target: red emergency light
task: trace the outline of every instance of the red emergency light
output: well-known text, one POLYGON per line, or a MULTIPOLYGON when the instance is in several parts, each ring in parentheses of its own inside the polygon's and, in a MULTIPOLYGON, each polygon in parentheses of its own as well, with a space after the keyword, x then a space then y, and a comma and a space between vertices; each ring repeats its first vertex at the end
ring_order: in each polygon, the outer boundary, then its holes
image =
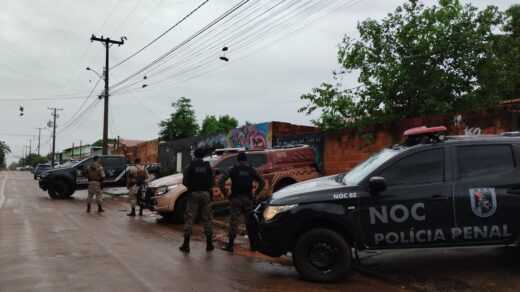
POLYGON ((444 126, 429 127, 423 126, 419 126, 421 127, 417 127, 409 129, 404 132, 404 136, 408 136, 417 135, 427 134, 442 133, 447 131, 447 128, 444 126))
POLYGON ((431 127, 422 126, 409 129, 404 132, 405 142, 408 145, 415 145, 421 143, 435 143, 440 142, 444 140, 444 136, 447 132, 447 128, 444 126, 439 126, 431 127))

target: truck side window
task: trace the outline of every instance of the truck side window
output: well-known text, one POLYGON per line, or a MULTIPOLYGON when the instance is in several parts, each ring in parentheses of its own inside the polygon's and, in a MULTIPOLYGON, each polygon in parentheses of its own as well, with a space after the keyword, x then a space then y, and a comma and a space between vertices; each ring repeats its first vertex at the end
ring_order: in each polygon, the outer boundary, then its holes
POLYGON ((230 167, 234 165, 237 161, 236 156, 232 156, 224 160, 217 165, 216 166, 215 168, 219 169, 221 171, 225 171, 230 167))
POLYGON ((443 182, 444 180, 444 150, 441 148, 418 152, 405 157, 392 164, 378 175, 384 177, 388 185, 388 186, 421 184, 443 182))
POLYGON ((264 154, 248 154, 247 157, 247 162, 252 166, 256 168, 265 164, 267 160, 264 154))
POLYGON ((514 159, 510 145, 478 145, 474 146, 461 146, 457 147, 457 151, 459 171, 459 178, 462 180, 485 176, 494 175, 504 172, 511 171, 514 169, 514 159))

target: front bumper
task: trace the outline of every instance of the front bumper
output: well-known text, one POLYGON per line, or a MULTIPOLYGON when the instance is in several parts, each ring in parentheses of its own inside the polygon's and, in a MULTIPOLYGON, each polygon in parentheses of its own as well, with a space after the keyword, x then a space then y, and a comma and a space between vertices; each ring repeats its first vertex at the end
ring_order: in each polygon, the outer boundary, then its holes
POLYGON ((289 245, 291 237, 297 224, 291 219, 289 214, 283 213, 267 222, 263 219, 263 212, 266 206, 263 202, 250 214, 248 222, 248 229, 251 234, 251 239, 257 250, 266 255, 273 257, 278 257, 287 253, 290 247, 289 245))
POLYGON ((40 177, 40 180, 38 182, 39 186, 43 191, 47 191, 49 188, 49 180, 45 179, 41 179, 40 177))

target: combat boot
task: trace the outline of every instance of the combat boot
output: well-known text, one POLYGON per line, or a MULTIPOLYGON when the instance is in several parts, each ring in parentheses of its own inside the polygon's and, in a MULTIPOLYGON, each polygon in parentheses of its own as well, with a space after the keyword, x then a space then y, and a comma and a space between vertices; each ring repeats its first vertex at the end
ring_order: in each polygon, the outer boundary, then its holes
POLYGON ((189 236, 184 236, 184 241, 183 243, 179 248, 180 251, 188 253, 190 252, 190 248, 189 244, 190 238, 189 236))
POLYGON ((222 250, 230 252, 233 252, 234 250, 234 238, 230 238, 228 243, 226 243, 226 245, 222 247, 222 250))
POLYGON ((131 210, 131 212, 126 215, 128 216, 136 216, 135 211, 135 207, 132 207, 131 210))
POLYGON ((140 207, 139 214, 139 216, 143 216, 143 209, 144 208, 140 207))
POLYGON ((103 209, 101 204, 98 204, 98 208, 97 212, 102 213, 100 212, 105 212, 105 210, 103 209))
POLYGON ((254 243, 250 242, 250 251, 252 252, 256 252, 257 250, 257 249, 254 243))
POLYGON ((91 205, 89 204, 87 204, 87 208, 86 212, 89 212, 90 214, 91 209, 91 205))
POLYGON ((212 236, 209 236, 205 239, 207 239, 207 244, 206 251, 210 251, 214 250, 214 246, 212 240, 212 236))

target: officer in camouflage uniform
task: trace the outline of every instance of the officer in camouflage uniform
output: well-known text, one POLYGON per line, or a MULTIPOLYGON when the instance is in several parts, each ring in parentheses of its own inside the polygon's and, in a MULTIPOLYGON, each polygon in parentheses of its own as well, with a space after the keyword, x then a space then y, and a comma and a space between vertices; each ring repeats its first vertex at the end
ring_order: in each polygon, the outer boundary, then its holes
POLYGON ((192 231, 192 226, 200 209, 205 234, 207 241, 206 251, 212 251, 214 248, 212 241, 213 232, 212 227, 212 223, 213 217, 211 205, 211 189, 214 184, 214 171, 208 162, 203 161, 204 151, 201 147, 194 150, 195 159, 190 163, 183 173, 183 185, 187 187, 188 191, 188 199, 184 217, 185 222, 184 231, 184 241, 182 245, 179 249, 184 252, 190 252, 189 242, 192 231))
MULTIPOLYGON (((140 158, 135 158, 135 166, 131 166, 127 171, 127 188, 129 191, 129 195, 131 207, 131 212, 126 216, 136 216, 135 209, 138 198, 137 199, 138 194, 145 186, 146 180, 148 179, 149 175, 147 171, 145 166, 141 164, 140 158)), ((140 204, 139 216, 143 216, 143 208, 140 204)))
POLYGON ((104 212, 102 205, 102 193, 101 184, 105 177, 105 173, 98 156, 94 156, 93 159, 94 163, 88 167, 88 175, 89 183, 88 187, 87 208, 87 212, 90 212, 91 208, 91 202, 94 195, 96 195, 96 200, 98 207, 98 212, 104 212))
POLYGON ((245 219, 248 236, 250 240, 250 250, 254 252, 256 248, 251 240, 253 238, 247 225, 247 218, 253 207, 253 202, 259 195, 265 186, 265 182, 261 174, 253 167, 247 163, 247 157, 244 152, 240 152, 237 157, 238 163, 231 167, 224 173, 219 182, 219 187, 223 194, 227 196, 227 191, 225 188, 225 183, 229 177, 232 181, 230 204, 229 231, 229 242, 221 249, 231 252, 234 250, 234 242, 238 227, 240 215, 243 215, 245 219), (255 179, 258 183, 258 187, 254 196, 253 195, 253 182, 255 179))

